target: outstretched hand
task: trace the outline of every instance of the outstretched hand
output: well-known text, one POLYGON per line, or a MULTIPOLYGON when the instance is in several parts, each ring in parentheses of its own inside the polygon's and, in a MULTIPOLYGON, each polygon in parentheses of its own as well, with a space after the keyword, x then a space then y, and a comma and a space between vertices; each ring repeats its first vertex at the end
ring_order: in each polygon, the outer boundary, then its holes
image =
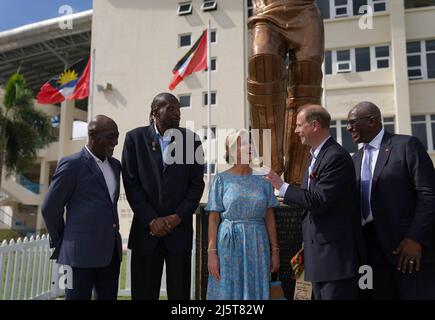
POLYGON ((270 170, 270 171, 266 176, 265 174, 264 179, 270 182, 275 189, 280 190, 280 189, 284 182, 282 180, 279 175, 272 170, 270 170))

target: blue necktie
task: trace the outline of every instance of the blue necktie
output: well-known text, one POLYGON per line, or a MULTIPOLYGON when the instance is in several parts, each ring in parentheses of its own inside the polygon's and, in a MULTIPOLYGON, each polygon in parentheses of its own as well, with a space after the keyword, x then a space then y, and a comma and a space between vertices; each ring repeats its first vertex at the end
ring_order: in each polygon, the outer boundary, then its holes
POLYGON ((364 159, 362 164, 361 179, 360 183, 361 199, 361 215, 365 220, 369 217, 370 213, 370 185, 372 177, 371 170, 371 165, 372 147, 367 143, 364 147, 364 159))

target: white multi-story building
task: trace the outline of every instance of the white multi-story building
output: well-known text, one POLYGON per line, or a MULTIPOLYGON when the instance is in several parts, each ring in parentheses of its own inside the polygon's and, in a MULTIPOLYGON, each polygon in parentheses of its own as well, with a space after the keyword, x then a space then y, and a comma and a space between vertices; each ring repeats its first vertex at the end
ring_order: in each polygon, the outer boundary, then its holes
MULTIPOLYGON (((119 143, 114 156, 120 159, 125 133, 135 127, 148 124, 151 101, 156 94, 167 91, 172 68, 202 33, 210 20, 212 31, 211 43, 212 71, 212 127, 218 129, 249 127, 249 108, 246 96, 247 60, 249 49, 247 20, 252 11, 251 0, 194 0, 190 1, 132 0, 94 0, 92 19, 92 41, 90 47, 94 63, 93 92, 87 111, 87 117, 103 113, 116 120, 120 131, 119 143)), ((382 110, 386 129, 398 133, 416 135, 424 144, 435 162, 435 0, 317 0, 324 18, 326 39, 325 67, 326 105, 333 118, 332 135, 351 152, 357 150, 346 131, 345 120, 350 109, 358 102, 369 100, 377 104, 382 110)), ((207 72, 198 72, 181 82, 174 91, 182 103, 182 125, 192 127, 197 131, 207 126, 207 72)), ((69 104, 56 109, 61 115, 60 140, 46 151, 57 156, 78 151, 86 140, 71 142, 72 123, 80 112, 69 104)), ((131 211, 124 196, 119 203, 122 233, 128 234, 131 211)), ((40 181, 45 189, 51 170, 46 170, 40 181)), ((212 166, 212 173, 224 169, 224 165, 212 166)), ((202 200, 207 200, 207 189, 202 200)), ((222 144, 219 138, 213 143, 222 144)), ((45 161, 41 155, 41 164, 45 161)))

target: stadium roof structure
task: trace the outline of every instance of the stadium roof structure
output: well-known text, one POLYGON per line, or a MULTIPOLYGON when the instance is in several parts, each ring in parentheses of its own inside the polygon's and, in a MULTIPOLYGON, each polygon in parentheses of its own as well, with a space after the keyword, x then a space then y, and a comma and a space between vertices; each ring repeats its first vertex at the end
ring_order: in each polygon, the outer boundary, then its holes
POLYGON ((24 76, 32 91, 36 94, 45 82, 64 71, 65 69, 79 60, 90 56, 91 40, 92 18, 92 9, 69 16, 72 22, 72 29, 61 29, 61 24, 65 22, 65 16, 47 20, 23 26, 18 28, 0 32, 0 86, 4 84, 11 75, 19 70, 24 76))

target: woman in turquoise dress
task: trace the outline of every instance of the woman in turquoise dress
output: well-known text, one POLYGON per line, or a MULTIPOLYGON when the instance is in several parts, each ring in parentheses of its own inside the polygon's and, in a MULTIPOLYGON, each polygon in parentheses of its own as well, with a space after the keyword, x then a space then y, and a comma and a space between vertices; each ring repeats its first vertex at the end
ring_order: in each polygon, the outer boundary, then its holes
POLYGON ((209 213, 208 246, 208 267, 209 273, 207 293, 207 300, 264 300, 269 299, 270 287, 270 272, 277 272, 279 268, 279 251, 276 233, 274 212, 273 208, 279 206, 279 202, 275 198, 272 186, 260 175, 253 174, 253 170, 249 165, 251 158, 251 146, 249 142, 249 133, 243 129, 228 135, 226 141, 227 162, 233 165, 231 169, 216 175, 209 191, 208 205, 206 209, 209 213))

